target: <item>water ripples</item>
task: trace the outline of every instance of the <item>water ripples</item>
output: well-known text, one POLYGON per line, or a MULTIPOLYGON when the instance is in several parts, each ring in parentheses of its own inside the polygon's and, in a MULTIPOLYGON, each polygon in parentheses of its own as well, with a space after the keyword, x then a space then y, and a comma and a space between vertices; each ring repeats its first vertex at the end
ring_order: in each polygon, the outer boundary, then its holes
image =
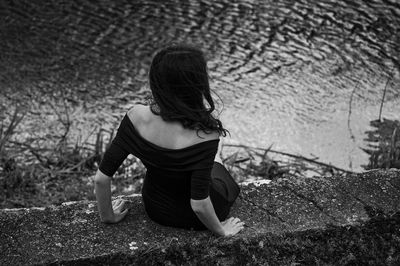
MULTIPOLYGON (((65 1, 48 1, 40 5, 29 1, 3 1, 0 5, 0 48, 2 52, 0 66, 0 83, 4 88, 21 87, 46 81, 56 86, 73 83, 78 87, 85 84, 98 92, 98 85, 118 90, 122 87, 131 87, 134 92, 146 85, 146 74, 154 51, 172 42, 184 42, 196 44, 206 52, 213 86, 225 103, 225 114, 223 118, 234 134, 235 141, 264 146, 274 143, 290 152, 318 154, 324 160, 345 167, 349 145, 353 145, 352 150, 362 145, 362 129, 366 129, 368 120, 375 119, 373 110, 380 102, 380 96, 387 78, 391 75, 393 80, 388 87, 386 116, 395 117, 400 111, 397 106, 399 102, 400 4, 394 0, 340 1, 327 0, 319 1, 291 1, 287 0, 271 1, 222 0, 218 1, 121 1, 65 1), (359 128, 358 143, 352 143, 346 132, 347 123, 342 123, 343 117, 347 118, 349 96, 356 85, 353 126, 359 128), (323 135, 314 142, 301 139, 306 134, 314 136, 323 135), (336 144, 337 150, 331 151, 336 144)), ((360 165, 365 158, 361 151, 354 156, 362 158, 352 165, 360 165)), ((104 93, 113 94, 107 89, 101 89, 104 93)), ((142 89, 138 98, 144 97, 142 89)))

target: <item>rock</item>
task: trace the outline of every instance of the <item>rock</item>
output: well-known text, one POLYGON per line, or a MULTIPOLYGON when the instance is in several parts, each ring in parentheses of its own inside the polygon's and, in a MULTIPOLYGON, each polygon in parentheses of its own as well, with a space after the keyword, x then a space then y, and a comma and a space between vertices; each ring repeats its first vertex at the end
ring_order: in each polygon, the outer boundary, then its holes
POLYGON ((149 265, 159 264, 166 265, 240 265, 277 264, 281 265, 298 264, 375 264, 400 265, 400 170, 375 170, 360 174, 347 176, 335 176, 331 178, 292 178, 264 183, 242 185, 241 195, 233 207, 231 215, 243 219, 246 224, 245 230, 233 237, 227 238, 216 237, 207 231, 198 232, 166 227, 156 224, 146 216, 140 195, 123 197, 129 201, 130 210, 125 220, 117 224, 111 225, 100 223, 95 202, 81 201, 43 208, 17 209, 0 209, 0 265, 47 265, 51 264, 70 265, 82 264, 89 265, 122 265, 126 264, 149 265))

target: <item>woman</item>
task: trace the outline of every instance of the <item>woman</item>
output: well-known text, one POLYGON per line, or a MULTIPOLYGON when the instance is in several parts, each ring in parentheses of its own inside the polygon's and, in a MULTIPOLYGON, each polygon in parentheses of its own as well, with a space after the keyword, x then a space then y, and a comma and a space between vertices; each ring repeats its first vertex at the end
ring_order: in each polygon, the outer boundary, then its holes
POLYGON ((218 149, 220 136, 226 136, 226 131, 219 120, 211 115, 215 108, 211 97, 206 64, 202 51, 189 46, 178 45, 166 48, 157 53, 153 59, 150 69, 149 78, 153 99, 150 106, 136 105, 126 114, 121 123, 116 136, 105 154, 95 178, 95 189, 101 220, 106 223, 116 223, 124 218, 128 210, 124 208, 124 201, 118 200, 111 202, 110 179, 127 156, 131 153, 141 160, 147 169, 142 190, 142 195, 146 212, 151 219, 163 225, 197 230, 208 229, 219 236, 231 236, 243 229, 244 223, 237 218, 227 218, 231 206, 239 193, 239 188, 220 160, 218 149))

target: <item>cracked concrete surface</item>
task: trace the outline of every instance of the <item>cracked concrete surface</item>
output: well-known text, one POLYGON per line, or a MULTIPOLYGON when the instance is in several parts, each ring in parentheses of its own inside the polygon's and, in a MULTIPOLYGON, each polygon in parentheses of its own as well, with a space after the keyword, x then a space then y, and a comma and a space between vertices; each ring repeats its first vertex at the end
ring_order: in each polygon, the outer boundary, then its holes
POLYGON ((95 203, 85 201, 42 208, 0 210, 0 265, 58 264, 93 263, 116 261, 121 257, 130 258, 132 262, 150 255, 157 251, 164 255, 173 246, 180 248, 208 246, 212 254, 217 254, 222 262, 226 261, 224 248, 235 243, 247 243, 253 238, 270 235, 278 235, 308 230, 324 230, 330 226, 350 226, 362 224, 370 219, 368 210, 373 209, 385 213, 396 213, 400 211, 400 170, 373 170, 365 173, 347 176, 335 176, 331 178, 306 178, 280 179, 260 185, 249 184, 241 186, 241 194, 233 207, 231 215, 243 219, 246 224, 245 230, 235 237, 223 239, 215 237, 207 231, 199 232, 176 229, 157 225, 146 216, 141 198, 137 196, 126 197, 129 201, 130 212, 124 221, 115 225, 102 224, 99 220, 95 203))

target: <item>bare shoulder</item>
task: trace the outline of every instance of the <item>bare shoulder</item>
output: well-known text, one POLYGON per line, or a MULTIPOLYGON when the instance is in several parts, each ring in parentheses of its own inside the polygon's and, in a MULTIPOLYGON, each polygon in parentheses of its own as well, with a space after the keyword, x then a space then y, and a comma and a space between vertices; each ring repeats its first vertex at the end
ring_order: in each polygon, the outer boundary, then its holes
POLYGON ((181 123, 177 122, 165 121, 160 117, 153 114, 148 106, 140 104, 137 104, 128 111, 127 114, 132 123, 143 137, 144 136, 151 142, 162 147, 175 149, 177 148, 181 148, 206 141, 219 139, 220 135, 217 131, 205 132, 201 130, 198 131, 191 129, 184 128, 181 123))
POLYGON ((216 131, 213 131, 209 133, 206 133, 202 131, 199 131, 198 134, 198 138, 202 140, 202 141, 215 140, 219 139, 220 138, 220 134, 216 131))
POLYGON ((130 120, 135 124, 144 122, 148 120, 148 116, 146 112, 148 108, 148 106, 141 104, 137 104, 132 107, 132 108, 128 110, 127 114, 130 120))

